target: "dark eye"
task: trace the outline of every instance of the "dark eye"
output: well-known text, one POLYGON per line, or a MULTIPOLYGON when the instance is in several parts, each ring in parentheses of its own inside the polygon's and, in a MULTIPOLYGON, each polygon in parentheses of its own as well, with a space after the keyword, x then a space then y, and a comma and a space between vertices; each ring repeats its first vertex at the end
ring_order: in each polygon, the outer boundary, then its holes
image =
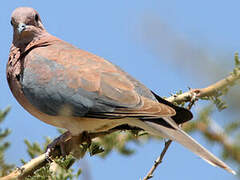
POLYGON ((39 18, 38 14, 36 14, 35 17, 35 21, 38 22, 39 18))
POLYGON ((13 21, 11 20, 10 22, 13 27, 13 21))

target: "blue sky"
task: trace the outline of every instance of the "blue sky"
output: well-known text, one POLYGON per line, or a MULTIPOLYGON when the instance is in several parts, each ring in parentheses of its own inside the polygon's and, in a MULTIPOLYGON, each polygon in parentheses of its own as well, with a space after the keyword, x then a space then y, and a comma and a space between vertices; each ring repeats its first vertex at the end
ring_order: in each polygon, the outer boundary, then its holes
MULTIPOLYGON (((214 71, 209 64, 205 64, 203 57, 207 57, 211 61, 220 65, 224 64, 230 72, 234 52, 240 49, 240 37, 239 12, 240 2, 236 0, 224 1, 211 0, 191 1, 184 0, 180 1, 174 0, 169 1, 153 0, 130 0, 112 1, 108 0, 76 1, 58 1, 54 0, 48 1, 11 0, 2 2, 0 9, 1 45, 0 52, 0 109, 9 105, 13 108, 2 127, 9 127, 12 131, 8 140, 12 142, 11 149, 7 152, 6 161, 20 165, 19 158, 28 158, 25 153, 26 148, 23 142, 25 138, 34 141, 43 142, 43 136, 49 136, 53 138, 57 136, 55 128, 40 121, 28 114, 14 99, 8 87, 5 74, 5 69, 12 38, 12 29, 10 25, 10 15, 15 8, 21 6, 31 6, 39 12, 44 25, 50 33, 78 47, 103 57, 120 66, 151 89, 163 96, 180 89, 187 90, 187 87, 203 87, 211 83, 215 79, 223 78, 225 74, 220 74, 216 77, 209 77, 205 70, 214 71), (196 55, 199 51, 201 56, 196 55)), ((128 146, 136 148, 136 154, 129 157, 121 156, 115 151, 103 160, 97 157, 87 157, 78 164, 90 173, 91 179, 138 179, 146 174, 163 147, 162 142, 152 140, 146 144, 136 147, 133 143, 128 146)), ((175 142, 170 148, 163 162, 157 170, 153 179, 167 179, 172 180, 176 179, 195 180, 216 178, 220 180, 236 178, 219 168, 212 167, 175 142)), ((207 144, 201 136, 197 133, 192 135, 215 154, 218 155, 219 151, 218 147, 207 144)))

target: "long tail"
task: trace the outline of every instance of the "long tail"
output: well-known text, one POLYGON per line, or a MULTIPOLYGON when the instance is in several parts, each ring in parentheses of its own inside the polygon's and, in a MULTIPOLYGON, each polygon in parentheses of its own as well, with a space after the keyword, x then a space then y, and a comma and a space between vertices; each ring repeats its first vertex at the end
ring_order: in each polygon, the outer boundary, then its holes
POLYGON ((176 141, 184 146, 200 157, 211 165, 220 167, 235 175, 237 173, 233 170, 227 165, 222 161, 206 149, 190 136, 178 127, 175 123, 171 118, 162 118, 170 124, 174 128, 165 127, 152 121, 147 121, 149 120, 143 121, 147 124, 148 128, 145 128, 151 131, 154 135, 160 136, 171 139, 171 140, 176 141))

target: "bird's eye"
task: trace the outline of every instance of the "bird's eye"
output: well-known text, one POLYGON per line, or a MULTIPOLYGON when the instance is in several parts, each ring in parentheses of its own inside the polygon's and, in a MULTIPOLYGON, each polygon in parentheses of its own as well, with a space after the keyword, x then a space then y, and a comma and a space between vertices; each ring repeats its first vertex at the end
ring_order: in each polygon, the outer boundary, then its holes
POLYGON ((10 22, 13 27, 13 20, 10 21, 10 22))
POLYGON ((36 14, 35 17, 35 21, 38 22, 39 18, 38 14, 36 14))

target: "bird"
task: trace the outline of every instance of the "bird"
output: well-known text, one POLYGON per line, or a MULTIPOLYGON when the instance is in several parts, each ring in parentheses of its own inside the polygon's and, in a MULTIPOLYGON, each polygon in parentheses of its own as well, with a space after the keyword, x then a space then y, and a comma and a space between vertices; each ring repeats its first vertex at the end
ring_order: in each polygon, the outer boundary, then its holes
POLYGON ((12 93, 22 107, 27 111, 38 119, 48 124, 58 127, 67 129, 73 137, 85 132, 104 132, 119 127, 141 128, 152 135, 170 139, 179 143, 213 166, 217 166, 224 169, 233 174, 237 174, 230 167, 210 152, 180 128, 180 125, 192 119, 193 115, 189 110, 175 105, 162 98, 117 66, 108 61, 103 58, 78 48, 48 33, 44 27, 39 14, 36 10, 30 7, 18 7, 12 12, 11 19, 11 24, 13 28, 13 38, 7 65, 7 80, 12 93))

